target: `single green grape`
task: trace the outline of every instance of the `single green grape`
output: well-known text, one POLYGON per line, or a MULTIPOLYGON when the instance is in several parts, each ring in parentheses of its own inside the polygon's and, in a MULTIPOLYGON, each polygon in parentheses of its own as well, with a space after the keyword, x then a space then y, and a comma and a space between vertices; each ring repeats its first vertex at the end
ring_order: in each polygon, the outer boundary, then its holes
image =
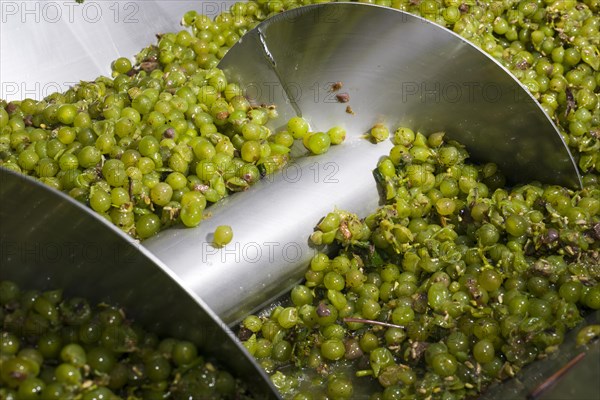
POLYGON ((214 234, 213 243, 218 247, 222 247, 230 243, 233 238, 233 231, 231 226, 225 225, 219 225, 215 230, 214 234))
POLYGON ((196 346, 192 343, 188 341, 177 341, 172 350, 172 358, 175 364, 179 366, 190 364, 197 356, 197 350, 196 346))
POLYGON ((385 125, 381 124, 377 124, 370 130, 369 135, 370 133, 370 138, 376 143, 382 142, 383 141, 389 138, 390 134, 389 130, 385 125))
POLYGON ((294 139, 302 139, 308 133, 309 129, 309 125, 307 121, 301 117, 292 117, 287 123, 287 128, 288 132, 292 135, 294 139))
POLYGON ((166 206, 171 200, 173 194, 173 190, 171 186, 167 183, 163 182, 159 182, 152 188, 150 192, 150 196, 152 200, 152 202, 160 206, 166 206))
POLYGON ((321 352, 324 358, 334 361, 341 359, 345 353, 345 347, 342 341, 338 339, 329 339, 321 344, 321 352))
POLYGON ((336 126, 331 128, 327 131, 327 135, 329 136, 331 144, 334 145, 338 145, 340 144, 345 140, 346 136, 346 129, 343 129, 345 128, 338 126, 336 126))
POLYGON ((112 69, 117 73, 124 74, 130 71, 132 67, 131 61, 127 58, 123 57, 121 57, 117 59, 112 63, 112 69))
POLYGON ((308 140, 307 149, 311 151, 314 155, 322 154, 328 151, 331 144, 331 140, 328 134, 322 132, 318 132, 309 136, 308 140))
POLYGON ((63 104, 58 107, 57 113, 57 118, 62 124, 69 125, 73 124, 74 121, 77 114, 77 107, 72 104, 63 104))
POLYGON ((143 239, 150 237, 156 234, 160 230, 161 224, 160 218, 154 213, 141 215, 136 222, 136 231, 140 238, 143 239))

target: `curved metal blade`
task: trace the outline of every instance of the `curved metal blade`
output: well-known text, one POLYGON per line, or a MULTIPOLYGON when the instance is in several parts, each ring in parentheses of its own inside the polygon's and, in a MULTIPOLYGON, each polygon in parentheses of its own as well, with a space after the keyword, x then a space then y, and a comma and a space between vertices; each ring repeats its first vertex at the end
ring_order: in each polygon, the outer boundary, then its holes
POLYGON ((124 306, 135 319, 154 332, 194 341, 204 353, 212 355, 245 381, 258 398, 273 399, 279 398, 268 377, 229 330, 199 297, 184 288, 184 284, 151 254, 136 242, 71 198, 49 187, 22 175, 0 168, 0 245, 1 279, 13 280, 22 286, 40 290, 62 288, 71 296, 81 296, 96 302, 103 301, 124 306))
POLYGON ((279 125, 299 113, 311 122, 314 129, 327 129, 334 125, 345 125, 353 140, 380 121, 392 128, 403 125, 426 132, 445 131, 448 136, 465 144, 475 160, 496 162, 512 182, 528 182, 533 180, 576 187, 581 185, 577 167, 565 143, 554 125, 535 100, 513 76, 491 57, 456 34, 424 19, 390 8, 358 3, 329 3, 301 7, 275 16, 263 22, 229 50, 219 65, 231 80, 239 83, 256 103, 276 104, 280 112, 279 125), (348 103, 340 103, 335 96, 343 92, 349 96, 348 103), (336 92, 331 90, 333 82, 343 82, 343 88, 336 92), (345 112, 348 105, 354 113, 345 112))

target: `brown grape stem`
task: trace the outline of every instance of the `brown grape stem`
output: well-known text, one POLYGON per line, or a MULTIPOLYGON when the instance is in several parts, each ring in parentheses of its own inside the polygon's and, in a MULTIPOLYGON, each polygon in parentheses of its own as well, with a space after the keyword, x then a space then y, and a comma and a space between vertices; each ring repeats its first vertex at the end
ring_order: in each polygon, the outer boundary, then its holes
POLYGON ((533 400, 537 398, 553 385, 565 374, 573 367, 584 358, 585 354, 584 352, 580 353, 572 359, 565 365, 557 371, 551 376, 531 391, 527 397, 528 399, 533 400))
POLYGON ((397 328, 403 329, 405 327, 398 325, 384 322, 373 320, 364 319, 360 318, 346 317, 347 318, 343 318, 343 321, 347 323, 349 322, 370 324, 371 325, 376 325, 388 327, 397 328))

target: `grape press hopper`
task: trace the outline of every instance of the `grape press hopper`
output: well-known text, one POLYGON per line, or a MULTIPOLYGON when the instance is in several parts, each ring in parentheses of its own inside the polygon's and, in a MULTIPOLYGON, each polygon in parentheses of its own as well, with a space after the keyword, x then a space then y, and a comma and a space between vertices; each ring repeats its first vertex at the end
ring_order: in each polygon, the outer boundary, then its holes
MULTIPOLYGON (((311 5, 276 15, 245 35, 227 54, 219 64, 231 81, 239 82, 253 103, 276 105, 280 117, 269 127, 277 129, 293 116, 302 114, 316 131, 340 124, 348 130, 347 140, 324 155, 300 157, 282 171, 264 179, 245 193, 232 196, 207 209, 212 215, 193 230, 177 227, 162 232, 140 245, 78 203, 27 178, 0 170, 0 239, 2 243, 2 277, 37 286, 69 288, 72 293, 123 304, 141 321, 164 332, 190 338, 221 358, 223 362, 254 385, 255 392, 267 398, 278 396, 268 379, 227 328, 290 289, 301 278, 314 252, 307 239, 320 218, 336 207, 364 216, 380 202, 372 172, 379 158, 388 152, 392 143, 372 144, 361 137, 376 123, 384 123, 392 129, 402 124, 424 132, 446 131, 448 137, 464 143, 476 160, 496 162, 512 182, 539 181, 575 187, 581 185, 576 165, 555 126, 525 89, 494 60, 455 34, 418 17, 387 8, 355 3, 311 5), (215 227, 224 224, 233 226, 234 240, 223 249, 214 249, 210 244, 215 227), (342 88, 331 88, 338 81, 342 88)), ((48 74, 81 71, 84 80, 106 72, 111 59, 131 55, 152 41, 149 32, 179 29, 169 15, 181 15, 199 2, 135 2, 140 19, 156 23, 117 24, 109 30, 101 24, 94 25, 91 33, 74 23, 65 25, 76 43, 64 45, 41 68, 36 53, 21 49, 23 41, 14 39, 26 24, 5 24, 2 36, 2 97, 27 93, 5 82, 47 82, 48 74), (101 37, 92 42, 95 49, 112 48, 106 53, 89 48, 85 58, 77 47, 102 30, 101 37)), ((47 34, 60 36, 60 26, 50 26, 47 34)))

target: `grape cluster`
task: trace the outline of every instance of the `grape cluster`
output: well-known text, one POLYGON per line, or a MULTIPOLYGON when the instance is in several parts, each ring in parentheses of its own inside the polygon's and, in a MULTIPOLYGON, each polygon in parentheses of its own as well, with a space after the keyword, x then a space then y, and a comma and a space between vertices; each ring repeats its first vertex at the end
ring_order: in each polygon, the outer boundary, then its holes
POLYGON ((250 399, 245 386, 230 374, 199 354, 196 346, 191 342, 169 338, 161 338, 147 331, 127 317, 123 309, 104 304, 95 307, 83 298, 64 298, 61 290, 44 291, 23 290, 11 281, 0 281, 0 398, 8 400, 100 400, 139 399, 148 400, 169 398, 176 399, 250 399))
MULTIPOLYGON (((279 390, 289 399, 353 398, 354 389, 378 382, 370 394, 370 399, 459 399, 477 395, 490 383, 512 377, 524 366, 557 349, 567 331, 577 326, 586 312, 600 309, 600 186, 596 175, 585 176, 586 187, 578 191, 532 183, 508 189, 496 164, 473 165, 468 159, 468 153, 458 142, 446 141, 442 132, 423 135, 402 126, 391 135, 395 147, 378 163, 375 174, 387 203, 362 220, 348 211, 334 210, 320 221, 310 239, 316 246, 335 243, 337 250, 328 253, 320 252, 313 257, 303 283, 293 288, 285 304, 246 318, 237 332, 250 352, 271 375, 279 390)), ((597 334, 597 327, 582 335, 581 341, 597 334)))

